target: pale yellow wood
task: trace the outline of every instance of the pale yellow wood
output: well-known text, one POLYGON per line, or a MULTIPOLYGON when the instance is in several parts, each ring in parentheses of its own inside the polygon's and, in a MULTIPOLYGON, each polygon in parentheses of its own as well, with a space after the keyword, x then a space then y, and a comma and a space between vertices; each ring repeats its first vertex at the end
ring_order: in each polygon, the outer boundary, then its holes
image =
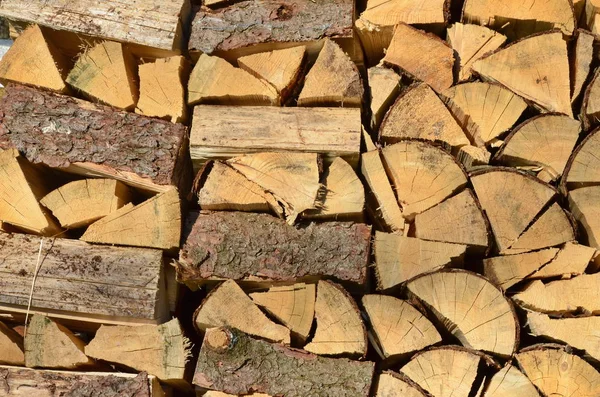
POLYGON ((381 295, 365 295, 362 299, 363 307, 368 317, 371 331, 384 358, 402 357, 421 350, 442 341, 441 337, 433 324, 417 310, 407 302, 391 296, 381 295))
POLYGON ((0 321, 0 364, 4 364, 21 366, 25 366, 24 348, 23 337, 0 321))
POLYGON ((379 288, 384 290, 393 287, 424 273, 439 270, 445 267, 462 265, 467 246, 462 244, 453 244, 441 242, 423 240, 416 238, 403 236, 398 234, 390 234, 377 231, 375 235, 374 245, 375 269, 379 288))
POLYGON ((540 395, 535 387, 529 379, 520 371, 515 366, 508 364, 503 368, 492 376, 487 386, 483 396, 488 397, 540 397, 540 395))
POLYGON ((600 160, 597 155, 600 150, 600 129, 589 134, 575 150, 570 161, 566 168, 564 178, 567 183, 569 188, 576 187, 590 183, 594 184, 600 181, 600 160))
POLYGON ((600 1, 596 0, 585 0, 583 5, 579 5, 580 8, 582 8, 580 18, 580 26, 587 29, 592 33, 597 36, 600 31, 600 20, 599 16, 600 12, 600 1))
POLYGON ((513 309, 510 302, 503 296, 502 291, 478 274, 462 271, 443 271, 422 276, 408 283, 407 288, 409 292, 415 296, 434 312, 437 318, 447 326, 449 331, 466 347, 485 351, 503 357, 511 356, 516 348, 518 323, 513 309))
POLYGON ((416 386, 408 382, 409 381, 399 374, 389 372, 385 372, 380 375, 377 382, 377 388, 375 397, 425 397, 425 394, 416 386))
POLYGON ((84 368, 93 365, 93 361, 84 354, 85 342, 76 336, 68 329, 52 320, 48 317, 41 315, 33 315, 29 323, 25 334, 24 343, 25 365, 31 368, 72 369, 84 368))
POLYGON ((371 23, 363 18, 360 18, 355 20, 355 30, 364 51, 364 54, 369 66, 377 65, 384 56, 386 51, 389 46, 393 36, 395 25, 384 26, 371 23))
POLYGON ((379 66, 368 68, 368 81, 371 99, 370 105, 371 113, 371 129, 376 131, 380 124, 386 112, 397 96, 399 92, 401 83, 401 77, 391 69, 379 66))
POLYGON ((569 192, 568 196, 569 206, 570 210, 580 226, 582 230, 583 237, 581 241, 594 248, 600 248, 600 186, 585 187, 569 192))
POLYGON ((92 340, 85 348, 85 353, 90 357, 131 368, 137 371, 145 371, 164 381, 176 381, 184 379, 184 372, 191 353, 189 352, 190 342, 183 334, 178 319, 174 319, 161 325, 119 326, 101 326, 92 340))
POLYGON ((135 112, 141 114, 151 117, 163 118, 171 121, 175 123, 184 123, 187 119, 186 95, 184 83, 187 79, 187 75, 189 72, 189 62, 182 56, 175 56, 166 58, 158 59, 153 62, 144 63, 139 66, 139 73, 140 89, 139 98, 135 112))
POLYGON ((222 58, 201 54, 190 75, 188 85, 188 106, 205 103, 225 105, 278 105, 280 100, 278 93, 273 86, 255 77, 246 71, 235 67, 222 58))
POLYGON ((553 260, 559 252, 559 248, 549 248, 543 250, 519 254, 500 256, 489 258, 483 260, 484 272, 483 274, 493 282, 504 290, 509 288, 527 278, 534 273, 553 260))
POLYGON ((289 286, 279 286, 271 287, 268 291, 251 293, 250 297, 256 304, 262 307, 270 314, 288 328, 303 341, 308 338, 314 317, 316 293, 316 288, 315 284, 309 284, 299 283, 289 286))
POLYGON ((496 50, 503 45, 507 38, 503 35, 495 31, 482 26, 470 24, 463 24, 457 22, 447 29, 447 41, 456 52, 460 63, 459 81, 469 80, 473 74, 472 67, 473 63, 485 55, 496 50))
POLYGON ((0 81, 4 84, 10 81, 23 84, 30 85, 64 93, 67 89, 64 79, 68 73, 67 60, 55 47, 51 41, 47 40, 39 26, 33 24, 19 36, 0 60, 0 81))
POLYGON ((377 150, 377 147, 373 141, 372 137, 370 135, 365 129, 364 126, 361 130, 362 141, 364 146, 366 150, 366 152, 369 152, 377 150))
POLYGON ((87 226, 97 220, 114 212, 131 201, 131 193, 128 187, 121 182, 111 179, 85 179, 68 183, 51 192, 40 200, 41 204, 50 210, 60 223, 62 227, 69 229, 87 226))
POLYGON ((290 331, 285 327, 275 323, 267 318, 256 305, 233 280, 227 280, 210 292, 194 315, 194 322, 197 328, 202 331, 212 327, 229 326, 236 328, 243 332, 275 342, 290 343, 290 331))
POLYGON ((592 79, 587 86, 584 92, 583 101, 581 108, 581 117, 584 123, 584 129, 588 130, 600 124, 600 69, 596 68, 592 79))
POLYGON ((491 159, 491 155, 489 151, 484 147, 479 147, 471 145, 461 146, 458 151, 456 155, 457 160, 461 163, 467 172, 471 171, 477 167, 483 165, 488 165, 491 159))
MULTIPOLYGON (((210 390, 208 391, 201 396, 206 397, 238 397, 235 395, 229 394, 217 391, 214 391, 210 390)), ((247 394, 243 396, 250 397, 272 397, 268 395, 261 393, 250 393, 252 394, 247 394)))
POLYGON ((88 49, 80 55, 66 79, 68 84, 88 98, 112 106, 128 110, 133 110, 138 100, 138 89, 136 83, 137 66, 136 61, 128 48, 120 43, 109 41, 104 41, 88 49))
POLYGON ((125 206, 90 225, 81 238, 83 241, 107 244, 115 244, 165 249, 166 250, 174 249, 179 247, 182 221, 178 189, 173 188, 134 206, 130 204, 125 206))
POLYGON ((596 254, 596 249, 571 242, 564 245, 555 258, 529 277, 527 278, 536 279, 540 279, 560 276, 562 278, 568 278, 583 274, 590 263, 596 254))
POLYGON ((532 101, 544 111, 558 112, 573 117, 570 98, 570 74, 566 43, 560 32, 551 32, 530 37, 510 45, 492 54, 477 61, 473 65, 473 69, 485 79, 498 82, 525 99, 532 101))
POLYGON ((394 103, 386 115, 381 125, 379 134, 382 141, 390 144, 403 138, 416 138, 434 141, 443 141, 454 147, 466 145, 470 143, 465 134, 442 101, 428 85, 422 83, 408 88, 394 103))
POLYGON ((581 29, 577 31, 574 53, 571 60, 572 64, 572 70, 571 83, 572 87, 571 92, 571 99, 572 103, 578 99, 591 70, 591 66, 593 59, 593 54, 594 50, 593 46, 594 42, 594 35, 581 29))
POLYGON ((317 295, 315 307, 315 316, 317 325, 314 336, 310 342, 304 347, 306 351, 322 355, 334 355, 365 356, 367 349, 366 330, 361 318, 358 308, 352 297, 340 286, 329 281, 322 280, 317 283, 317 295))

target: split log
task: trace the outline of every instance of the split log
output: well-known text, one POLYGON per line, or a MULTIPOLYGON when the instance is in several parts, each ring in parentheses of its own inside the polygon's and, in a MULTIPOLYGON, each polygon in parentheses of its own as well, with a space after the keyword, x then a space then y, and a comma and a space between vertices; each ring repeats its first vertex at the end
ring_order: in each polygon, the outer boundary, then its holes
MULTIPOLYGON (((39 26, 33 25, 27 29, 16 39, 14 43, 3 56, 0 62, 0 81, 5 85, 10 81, 60 92, 68 91, 64 81, 69 70, 67 58, 60 53, 53 43, 45 36, 39 26)), ((0 4, 0 13, 3 10, 0 4)))
POLYGON ((584 85, 590 73, 594 49, 594 35, 582 29, 577 29, 577 35, 571 59, 571 100, 574 104, 578 99, 583 90, 584 85))
POLYGON ((472 67, 474 62, 487 54, 495 51, 503 45, 507 38, 503 35, 495 31, 482 26, 470 24, 463 24, 457 22, 447 29, 447 40, 450 45, 457 53, 460 64, 460 68, 458 78, 459 81, 469 80, 473 73, 472 67))
POLYGON ((411 76, 426 83, 438 93, 443 91, 453 85, 454 54, 452 48, 438 37, 414 28, 401 21, 395 28, 393 37, 384 57, 383 62, 389 65, 395 65, 411 76))
POLYGON ((527 37, 476 61, 473 65, 473 69, 484 79, 500 83, 525 99, 533 102, 544 111, 557 112, 573 117, 570 98, 570 74, 566 43, 563 39, 561 32, 551 31, 552 32, 527 37))
MULTIPOLYGON (((24 348, 23 337, 0 321, 0 364, 4 364, 21 366, 25 366, 24 348)), ((0 374, 2 370, 0 365, 0 374)))
POLYGON ((177 189, 173 188, 163 193, 161 193, 137 205, 128 204, 115 211, 90 225, 80 239, 84 241, 96 243, 126 245, 140 247, 157 248, 167 250, 176 250, 180 247, 181 225, 181 205, 177 189))
POLYGON ((53 216, 57 218, 63 228, 70 229, 84 227, 116 211, 132 200, 131 191, 122 183, 113 179, 85 179, 68 183, 44 196, 40 201, 42 205, 52 212, 53 216))
POLYGON ((599 33, 600 22, 599 18, 600 10, 600 5, 597 1, 593 0, 586 1, 584 0, 575 0, 574 3, 575 12, 578 17, 578 25, 583 28, 586 29, 595 35, 599 33))
POLYGON ((386 371, 379 375, 375 397, 426 397, 426 392, 417 384, 404 375, 390 371, 386 371))
POLYGON ((368 69, 368 81, 370 93, 370 102, 371 118, 370 127, 373 131, 377 131, 385 114, 399 93, 401 81, 401 77, 392 70, 384 67, 377 66, 368 69))
POLYGON ((93 360, 86 356, 84 352, 85 342, 72 333, 71 331, 47 317, 42 315, 33 315, 27 329, 24 340, 25 366, 32 368, 67 369, 76 369, 89 367, 94 364, 93 360))
POLYGON ((529 278, 536 279, 550 278, 554 277, 569 278, 583 274, 590 263, 596 254, 596 249, 574 243, 567 243, 561 249, 553 260, 531 275, 529 278))
POLYGON ((3 116, 0 128, 0 149, 17 148, 31 163, 59 167, 74 173, 115 178, 133 186, 152 191, 164 191, 174 184, 184 196, 191 185, 191 171, 187 154, 188 140, 186 128, 182 125, 115 110, 106 106, 96 105, 73 98, 11 84, 6 87, 4 96, 0 100, 0 110, 3 116), (126 153, 136 153, 132 157, 126 153))
POLYGON ((575 148, 565 168, 562 181, 563 186, 570 190, 584 186, 595 185, 600 181, 600 160, 596 154, 600 148, 600 128, 598 128, 588 134, 584 140, 575 148))
POLYGON ((484 165, 488 165, 491 159, 491 155, 489 151, 484 147, 480 147, 469 145, 465 146, 461 146, 458 151, 456 157, 459 163, 463 165, 464 169, 468 172, 472 172, 478 167, 484 165))
POLYGON ((537 175, 542 180, 548 182, 557 179, 562 175, 571 153, 579 137, 581 130, 580 122, 564 115, 556 114, 546 114, 531 118, 514 128, 512 132, 506 137, 505 142, 494 156, 494 162, 504 165, 516 167, 524 167, 531 166, 543 168, 537 175))
POLYGON ((559 251, 557 248, 549 248, 543 250, 513 255, 500 256, 489 258, 483 260, 484 272, 482 273, 498 286, 505 290, 511 287, 532 275, 554 260, 559 251))
POLYGON ((194 323, 198 331, 204 332, 209 328, 225 326, 235 328, 245 333, 275 342, 290 344, 290 331, 285 327, 272 322, 252 301, 233 280, 227 280, 212 290, 194 313, 194 323))
POLYGON ((297 228, 267 214, 262 214, 235 212, 217 212, 207 214, 201 213, 195 222, 192 229, 183 246, 177 267, 179 280, 188 283, 202 283, 211 279, 228 278, 240 281, 251 279, 256 281, 281 282, 299 281, 310 276, 333 278, 355 289, 362 287, 366 283, 370 246, 370 227, 363 224, 332 222, 313 224, 303 228, 297 228))
POLYGON ((284 395, 288 397, 303 397, 312 390, 318 390, 321 395, 329 397, 368 397, 374 370, 374 363, 355 361, 342 358, 326 358, 252 338, 234 329, 218 328, 208 330, 203 341, 194 377, 194 385, 233 394, 247 394, 251 392, 265 393, 271 395, 284 395), (272 370, 267 368, 277 368, 279 376, 274 377, 272 370))
POLYGON ((394 287, 425 273, 439 270, 443 268, 452 266, 461 267, 467 250, 467 245, 422 240, 417 238, 407 237, 401 235, 376 232, 374 242, 375 270, 379 289, 384 290, 394 287))
POLYGON ((527 107, 525 101, 515 94, 499 85, 479 82, 474 82, 457 85, 447 90, 442 93, 450 110, 461 126, 467 133, 470 140, 478 146, 485 146, 512 127, 527 107))
POLYGON ((581 108, 581 118, 583 122, 583 130, 589 130, 597 126, 600 124, 600 106, 599 102, 600 92, 600 68, 596 68, 592 79, 587 86, 584 92, 583 100, 581 108))
MULTIPOLYGON (((590 246, 596 248, 600 248, 600 219, 597 215, 599 210, 600 186, 590 186, 570 191, 568 194, 569 207, 574 217, 577 221, 583 236, 582 240, 590 246)), ((595 155, 593 152, 588 154, 595 155)))
POLYGON ((515 396, 524 397, 540 397, 539 393, 533 384, 521 371, 511 364, 507 364, 505 367, 492 376, 489 382, 485 387, 485 391, 483 395, 486 397, 511 397, 515 396))
POLYGON ((413 138, 445 142, 453 147, 459 147, 470 143, 463 131, 444 104, 427 84, 418 84, 410 87, 396 100, 384 118, 379 131, 380 140, 386 143, 393 143, 405 138, 413 138))
POLYGON ((407 302, 390 296, 380 295, 365 295, 361 300, 372 330, 369 336, 383 359, 393 360, 402 358, 442 341, 441 337, 433 324, 416 309, 407 302))
POLYGON ((502 293, 500 289, 478 274, 460 270, 447 270, 422 276, 408 283, 407 290, 420 301, 447 327, 449 332, 461 342, 464 346, 494 354, 503 357, 510 357, 517 348, 519 340, 519 324, 513 307, 508 299, 502 293))

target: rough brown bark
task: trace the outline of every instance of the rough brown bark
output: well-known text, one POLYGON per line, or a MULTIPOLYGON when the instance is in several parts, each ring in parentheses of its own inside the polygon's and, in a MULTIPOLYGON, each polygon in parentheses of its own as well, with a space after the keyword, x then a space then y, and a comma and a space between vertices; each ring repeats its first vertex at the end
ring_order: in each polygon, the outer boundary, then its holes
POLYGON ((217 328, 207 332, 201 350, 194 377, 194 385, 235 394, 247 394, 251 392, 257 392, 275 396, 298 397, 302 396, 343 397, 353 397, 368 396, 374 370, 374 363, 321 357, 298 350, 252 338, 235 329, 217 328))
POLYGON ((275 217, 265 214, 234 212, 200 213, 181 251, 178 266, 178 276, 181 282, 200 282, 210 278, 229 278, 240 281, 247 279, 290 282, 300 278, 319 276, 335 279, 350 287, 361 287, 366 282, 370 243, 370 227, 364 224, 359 224, 340 222, 312 223, 294 227, 275 217))
POLYGON ((0 103, 0 149, 16 148, 32 163, 42 163, 52 167, 86 166, 92 164, 109 176, 118 177, 126 182, 141 182, 152 190, 164 190, 164 185, 176 185, 182 194, 189 190, 191 183, 191 167, 188 151, 188 136, 185 126, 117 110, 113 108, 10 83, 0 103))

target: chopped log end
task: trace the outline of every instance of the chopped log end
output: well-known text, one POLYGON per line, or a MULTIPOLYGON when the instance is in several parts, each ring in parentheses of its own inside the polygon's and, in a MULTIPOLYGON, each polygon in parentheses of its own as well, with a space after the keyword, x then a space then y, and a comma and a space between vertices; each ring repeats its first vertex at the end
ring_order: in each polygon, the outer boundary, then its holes
POLYGON ((370 104, 371 116, 371 124, 370 126, 373 131, 377 130, 385 114, 399 93, 401 81, 401 77, 392 70, 384 67, 377 66, 368 69, 368 80, 371 98, 370 104))
POLYGON ((531 381, 517 368, 511 364, 507 364, 505 367, 493 375, 485 387, 484 396, 489 397, 511 397, 515 396, 524 397, 540 397, 539 393, 531 381))
POLYGON ((484 259, 483 263, 484 267, 483 274, 500 287, 505 290, 526 279, 544 267, 556 258, 559 251, 557 248, 549 248, 543 250, 513 255, 500 256, 484 259))
POLYGON ((206 334, 203 344, 206 343, 207 347, 217 352, 225 352, 230 346, 233 341, 234 337, 233 333, 227 328, 218 328, 213 330, 209 330, 206 334))
POLYGON ((571 102, 574 103, 578 100, 583 90, 586 81, 590 73, 594 49, 594 35, 582 29, 578 29, 576 38, 575 47, 572 52, 570 60, 571 66, 571 102))
POLYGON ((491 159, 491 154, 487 149, 470 145, 466 145, 459 148, 459 150, 456 156, 458 161, 461 163, 467 172, 473 171, 475 169, 480 166, 484 166, 489 164, 491 159))
POLYGON ((581 108, 581 115, 583 122, 583 130, 589 130, 600 124, 600 107, 598 99, 600 95, 600 69, 596 69, 592 79, 587 86, 584 92, 583 101, 581 108))
POLYGON ((596 254, 596 249, 574 243, 567 243, 561 249, 553 260, 531 275, 531 279, 539 279, 556 277, 567 278, 583 274, 590 264, 596 254))
POLYGON ((405 375, 388 371, 387 371, 379 375, 375 397, 426 397, 427 395, 425 391, 417 384, 411 380, 405 375))
POLYGON ((24 345, 23 337, 0 321, 0 364, 6 364, 10 365, 25 366, 24 345))

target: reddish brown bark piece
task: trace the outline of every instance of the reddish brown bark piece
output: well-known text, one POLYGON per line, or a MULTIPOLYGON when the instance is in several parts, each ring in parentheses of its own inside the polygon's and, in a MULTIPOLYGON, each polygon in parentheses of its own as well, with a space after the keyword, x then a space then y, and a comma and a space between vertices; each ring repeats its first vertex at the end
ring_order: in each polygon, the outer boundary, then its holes
POLYGON ((229 278, 240 281, 250 278, 272 281, 290 281, 300 278, 312 276, 319 276, 336 279, 345 285, 361 286, 366 282, 370 243, 370 226, 343 222, 331 222, 303 225, 298 228, 287 224, 282 220, 267 214, 232 212, 217 212, 213 213, 200 213, 181 251, 178 266, 178 279, 185 282, 201 282, 211 278, 229 278))

